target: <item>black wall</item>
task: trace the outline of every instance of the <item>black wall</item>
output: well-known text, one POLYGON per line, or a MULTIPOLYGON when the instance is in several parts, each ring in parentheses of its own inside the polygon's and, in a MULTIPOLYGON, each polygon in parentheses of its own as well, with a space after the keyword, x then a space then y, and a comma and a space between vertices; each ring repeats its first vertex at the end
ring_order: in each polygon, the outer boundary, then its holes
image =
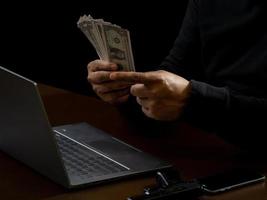
POLYGON ((103 18, 107 21, 120 25, 130 30, 136 66, 138 70, 146 70, 151 66, 159 64, 163 58, 167 55, 178 33, 184 14, 188 0, 170 1, 153 2, 148 5, 143 5, 143 1, 126 1, 122 2, 112 1, 71 1, 74 3, 60 2, 37 1, 29 3, 21 2, 0 3, 0 65, 12 70, 36 81, 75 91, 84 94, 91 94, 86 79, 87 73, 86 66, 89 61, 98 58, 90 43, 77 27, 76 23, 80 15, 89 14, 97 18, 103 18))

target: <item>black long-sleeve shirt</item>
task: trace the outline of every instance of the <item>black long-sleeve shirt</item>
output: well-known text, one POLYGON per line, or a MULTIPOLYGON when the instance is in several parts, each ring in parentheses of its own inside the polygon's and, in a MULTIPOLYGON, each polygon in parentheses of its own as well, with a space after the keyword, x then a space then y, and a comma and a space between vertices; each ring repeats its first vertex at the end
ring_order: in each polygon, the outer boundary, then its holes
POLYGON ((191 81, 192 88, 192 92, 184 113, 186 119, 205 127, 214 128, 222 136, 235 142, 244 144, 247 146, 251 144, 260 144, 267 132, 265 122, 267 122, 267 25, 266 21, 267 17, 267 3, 263 0, 190 0, 181 30, 170 53, 161 64, 161 69, 173 72, 191 81))

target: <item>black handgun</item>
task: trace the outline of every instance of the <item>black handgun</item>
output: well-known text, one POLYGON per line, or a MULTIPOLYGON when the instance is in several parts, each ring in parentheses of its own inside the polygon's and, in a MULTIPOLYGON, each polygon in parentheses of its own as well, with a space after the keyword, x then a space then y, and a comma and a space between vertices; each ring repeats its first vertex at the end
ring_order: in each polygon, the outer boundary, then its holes
POLYGON ((143 194, 131 197, 128 197, 127 200, 169 200, 176 199, 174 200, 181 199, 188 199, 199 196, 202 194, 202 190, 201 186, 198 182, 197 180, 187 181, 181 181, 179 177, 177 176, 168 176, 171 174, 166 174, 159 172, 157 172, 156 178, 157 184, 152 186, 145 187, 144 189, 144 193, 143 194))

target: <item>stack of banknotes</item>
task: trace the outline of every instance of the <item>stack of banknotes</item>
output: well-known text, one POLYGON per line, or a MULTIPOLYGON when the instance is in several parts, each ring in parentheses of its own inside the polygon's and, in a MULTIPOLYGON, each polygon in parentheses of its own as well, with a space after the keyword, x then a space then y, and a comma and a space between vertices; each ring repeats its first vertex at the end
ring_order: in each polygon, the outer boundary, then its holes
POLYGON ((99 57, 103 60, 112 62, 118 65, 120 70, 127 71, 135 71, 133 55, 131 45, 130 34, 128 30, 124 29, 117 25, 107 22, 102 19, 94 19, 91 15, 85 16, 81 16, 77 23, 77 24, 80 29, 85 35, 91 43, 95 49, 99 57))

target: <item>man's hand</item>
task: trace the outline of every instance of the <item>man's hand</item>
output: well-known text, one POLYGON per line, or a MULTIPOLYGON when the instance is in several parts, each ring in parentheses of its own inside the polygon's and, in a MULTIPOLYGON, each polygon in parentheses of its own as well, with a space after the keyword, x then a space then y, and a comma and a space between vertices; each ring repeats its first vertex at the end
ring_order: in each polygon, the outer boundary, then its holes
POLYGON ((170 73, 166 71, 156 71, 154 72, 147 72, 143 73, 137 72, 112 72, 110 75, 110 79, 116 81, 120 81, 127 82, 130 84, 136 84, 131 87, 131 94, 136 97, 137 101, 142 107, 142 111, 149 117, 158 120, 163 120, 168 121, 177 119, 180 115, 185 105, 190 92, 190 86, 189 81, 177 75, 170 73))
POLYGON ((89 63, 87 69, 88 67, 88 80, 91 84, 93 89, 100 98, 106 102, 113 104, 117 104, 122 103, 128 100, 130 92, 130 88, 131 84, 128 83, 130 82, 120 81, 114 81, 110 79, 110 76, 111 72, 115 71, 119 68, 116 64, 104 61, 98 60, 96 60, 89 63))

